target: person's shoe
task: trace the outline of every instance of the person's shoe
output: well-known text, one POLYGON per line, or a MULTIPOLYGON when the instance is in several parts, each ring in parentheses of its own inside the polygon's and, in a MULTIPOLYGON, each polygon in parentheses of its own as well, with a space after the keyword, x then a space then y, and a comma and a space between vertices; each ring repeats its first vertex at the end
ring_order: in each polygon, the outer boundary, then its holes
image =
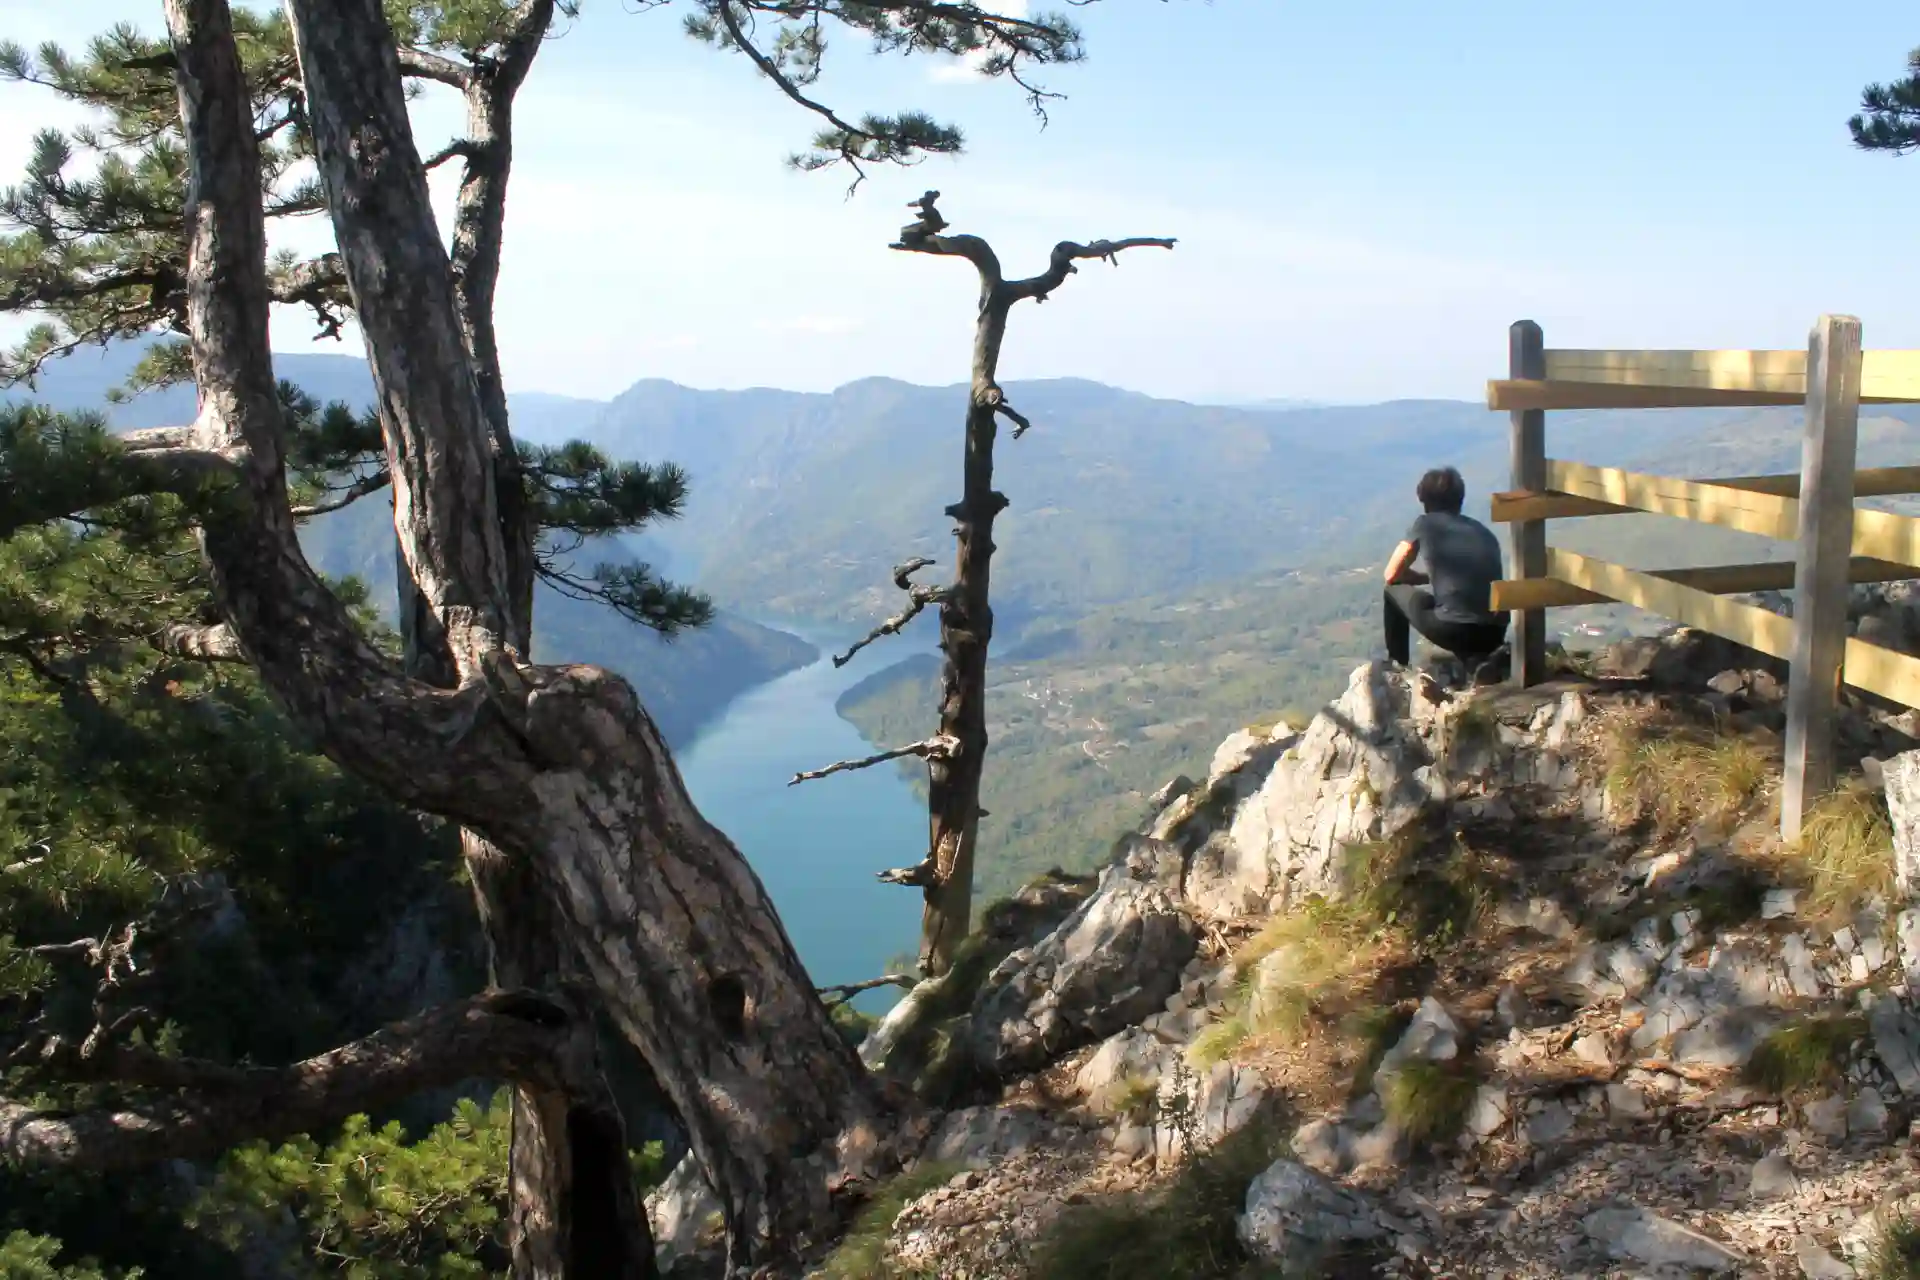
POLYGON ((1474 687, 1485 687, 1502 683, 1510 678, 1511 670, 1511 647, 1504 646, 1474 666, 1471 675, 1471 682, 1474 687))

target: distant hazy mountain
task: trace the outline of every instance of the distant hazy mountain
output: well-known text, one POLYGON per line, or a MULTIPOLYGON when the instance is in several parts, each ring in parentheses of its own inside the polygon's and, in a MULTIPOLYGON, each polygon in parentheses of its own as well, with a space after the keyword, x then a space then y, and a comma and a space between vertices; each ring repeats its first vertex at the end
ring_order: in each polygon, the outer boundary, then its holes
MULTIPOLYGON (((723 612, 708 629, 666 641, 594 604, 572 600, 542 586, 536 591, 536 660, 591 663, 615 670, 633 682, 669 744, 681 745, 737 694, 816 659, 817 648, 799 638, 723 612)), ((101 411, 122 429, 190 422, 195 410, 194 390, 182 386, 143 396, 122 407, 104 403, 105 391, 123 380, 138 358, 138 350, 123 346, 104 352, 84 352, 52 365, 33 397, 63 409, 101 411)), ((311 562, 325 574, 358 576, 373 589, 375 601, 394 601, 395 550, 390 501, 379 495, 309 523, 301 538, 311 562)), ((276 372, 320 399, 365 404, 371 397, 371 378, 364 360, 348 357, 277 355, 276 372)), ((578 434, 600 403, 534 393, 509 398, 516 423, 533 438, 565 439, 578 434)), ((618 559, 636 551, 664 572, 678 573, 671 551, 642 537, 626 548, 616 545, 587 549, 582 558, 618 559)))
MULTIPOLYGON (((1193 592, 1282 568, 1377 564, 1414 515, 1412 489, 1425 468, 1451 462, 1468 478, 1471 511, 1485 512, 1488 493, 1508 486, 1509 418, 1468 402, 1414 401, 1306 408, 1225 408, 1161 400, 1090 382, 1066 379, 1008 385, 1009 397, 1035 424, 1021 441, 1000 433, 995 479, 1012 503, 996 524, 995 609, 1008 641, 1033 617, 1070 615, 1144 597, 1193 592)), ((531 441, 583 436, 617 457, 678 462, 693 484, 685 518, 652 530, 636 551, 738 611, 845 620, 879 618, 900 606, 889 568, 917 554, 937 561, 924 577, 936 581, 953 554, 945 507, 959 497, 964 387, 927 388, 876 377, 826 393, 694 390, 660 380, 643 380, 605 405, 553 396, 513 397, 517 433, 531 441)), ((1691 477, 1797 468, 1797 409, 1555 413, 1548 416, 1548 450, 1554 455, 1691 477)), ((1556 525, 1555 540, 1650 567, 1767 557, 1779 548, 1741 536, 1645 516, 1556 525)), ((392 571, 384 528, 351 510, 316 534, 316 558, 376 580, 392 571)), ((1915 410, 1872 408, 1860 431, 1864 466, 1910 459, 1920 442, 1915 410)), ((364 365, 332 357, 282 357, 281 370, 323 396, 364 397, 364 365)), ((187 402, 137 405, 142 421, 183 421, 187 402)))

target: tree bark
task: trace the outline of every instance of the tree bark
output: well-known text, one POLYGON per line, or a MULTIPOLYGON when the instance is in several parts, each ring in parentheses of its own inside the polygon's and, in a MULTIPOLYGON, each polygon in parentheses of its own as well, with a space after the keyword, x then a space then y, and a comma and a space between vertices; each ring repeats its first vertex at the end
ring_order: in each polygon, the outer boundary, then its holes
POLYGON ((74 1113, 45 1111, 0 1097, 0 1160, 100 1171, 136 1168, 171 1159, 212 1159, 241 1142, 278 1139, 331 1126, 352 1114, 385 1108, 418 1093, 482 1075, 546 1086, 558 1086, 569 1068, 567 1043, 578 1027, 566 1009, 529 992, 495 991, 397 1023, 363 1039, 287 1067, 243 1068, 165 1058, 144 1049, 110 1049, 93 1074, 163 1090, 152 1100, 74 1113))

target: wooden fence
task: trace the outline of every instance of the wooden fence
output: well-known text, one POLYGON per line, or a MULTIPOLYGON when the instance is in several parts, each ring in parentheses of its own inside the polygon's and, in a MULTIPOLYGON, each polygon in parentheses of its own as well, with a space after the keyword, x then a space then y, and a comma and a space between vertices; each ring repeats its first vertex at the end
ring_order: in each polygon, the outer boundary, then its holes
POLYGON ((1832 786, 1840 683, 1920 707, 1920 660, 1848 636, 1849 583, 1920 577, 1920 519, 1855 507, 1859 497, 1920 493, 1920 466, 1857 470, 1856 439, 1860 404, 1920 402, 1920 351, 1862 351, 1858 319, 1825 315, 1813 329, 1807 351, 1629 351, 1547 350, 1539 325, 1523 320, 1510 328, 1510 378, 1488 383, 1488 408, 1510 411, 1513 491, 1494 495, 1493 518, 1512 526, 1513 578, 1495 585, 1494 608, 1514 611, 1514 679, 1526 686, 1546 679, 1545 608, 1619 601, 1725 637, 1790 663, 1781 834, 1797 839, 1809 804, 1832 786), (1796 474, 1692 480, 1662 477, 1550 458, 1545 447, 1546 410, 1805 405, 1802 469, 1796 474), (1635 570, 1547 545, 1546 522, 1553 519, 1652 512, 1796 543, 1795 560, 1679 570, 1635 570), (1792 588, 1796 593, 1792 619, 1726 597, 1746 591, 1792 588))

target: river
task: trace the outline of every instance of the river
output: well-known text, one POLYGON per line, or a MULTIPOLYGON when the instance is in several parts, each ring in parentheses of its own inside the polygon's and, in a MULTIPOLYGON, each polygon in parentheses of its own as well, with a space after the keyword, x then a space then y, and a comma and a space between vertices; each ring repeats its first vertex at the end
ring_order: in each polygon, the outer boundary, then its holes
MULTIPOLYGON (((765 622, 811 641, 823 651, 819 660, 741 695, 677 754, 683 778, 701 812, 731 837, 762 879, 803 962, 818 985, 849 983, 879 976, 889 958, 916 950, 922 896, 915 890, 878 883, 877 871, 915 864, 924 856, 928 838, 927 811, 892 763, 790 786, 794 773, 877 751, 834 711, 835 700, 850 684, 917 651, 905 645, 889 650, 884 640, 836 671, 828 654, 850 642, 845 631, 786 620, 765 622)), ((859 1007, 876 1012, 890 1006, 899 993, 886 989, 862 996, 859 1007)))

